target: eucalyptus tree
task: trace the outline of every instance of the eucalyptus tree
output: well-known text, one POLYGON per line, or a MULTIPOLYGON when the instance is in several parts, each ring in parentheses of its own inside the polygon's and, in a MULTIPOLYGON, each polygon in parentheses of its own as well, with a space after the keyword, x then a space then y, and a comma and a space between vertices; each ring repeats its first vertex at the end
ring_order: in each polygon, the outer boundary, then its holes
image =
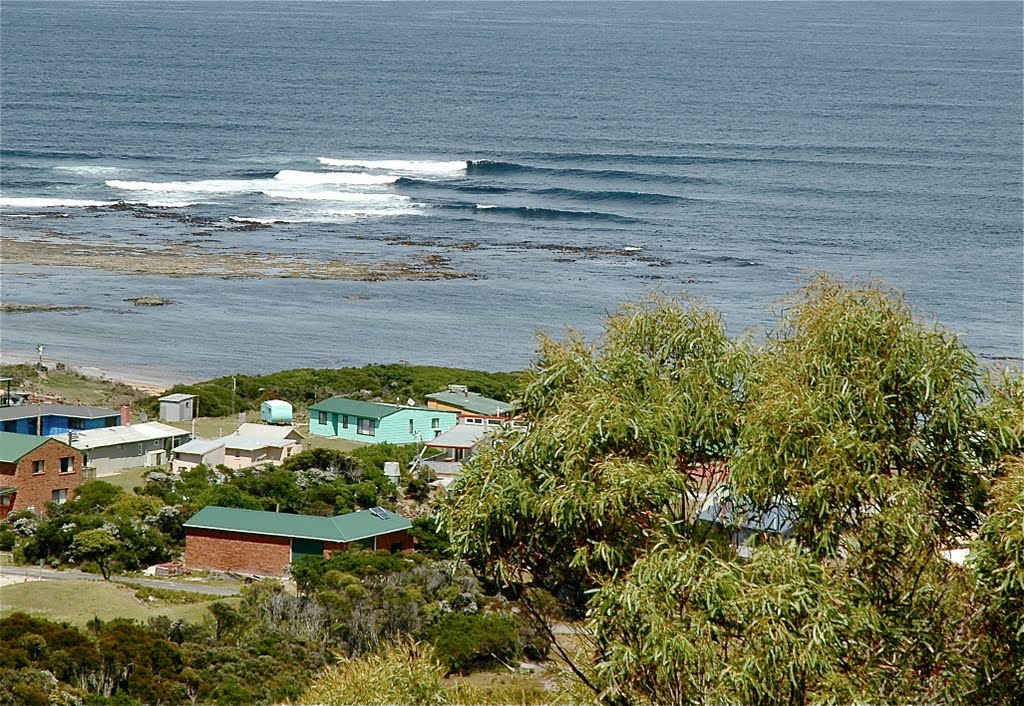
POLYGON ((501 437, 471 465, 440 519, 458 553, 504 584, 539 584, 585 607, 593 639, 587 659, 570 664, 596 700, 619 703, 731 703, 776 704, 877 702, 928 703, 955 701, 986 685, 1022 679, 1009 665, 1015 653, 981 649, 980 596, 992 595, 992 581, 942 559, 940 553, 974 533, 984 518, 988 486, 1004 474, 998 459, 1021 449, 1020 375, 988 380, 974 356, 952 332, 920 320, 897 292, 818 276, 786 304, 766 342, 755 351, 729 339, 718 315, 688 301, 654 301, 626 306, 609 318, 603 336, 593 344, 572 333, 563 344, 545 338, 521 396, 530 431, 501 437), (783 502, 795 510, 795 537, 750 547, 746 560, 702 530, 694 511, 717 470, 728 468, 731 493, 759 510, 783 502), (987 668, 985 653, 1003 666, 987 668))

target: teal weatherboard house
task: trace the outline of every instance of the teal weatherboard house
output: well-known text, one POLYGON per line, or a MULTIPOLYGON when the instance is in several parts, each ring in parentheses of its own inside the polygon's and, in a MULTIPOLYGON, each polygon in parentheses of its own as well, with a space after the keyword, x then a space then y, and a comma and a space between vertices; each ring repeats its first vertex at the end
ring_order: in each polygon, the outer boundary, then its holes
POLYGON ((458 416, 456 412, 413 406, 405 406, 368 402, 338 397, 333 397, 310 406, 309 432, 314 435, 339 438, 368 443, 384 443, 401 444, 426 442, 455 426, 458 416))

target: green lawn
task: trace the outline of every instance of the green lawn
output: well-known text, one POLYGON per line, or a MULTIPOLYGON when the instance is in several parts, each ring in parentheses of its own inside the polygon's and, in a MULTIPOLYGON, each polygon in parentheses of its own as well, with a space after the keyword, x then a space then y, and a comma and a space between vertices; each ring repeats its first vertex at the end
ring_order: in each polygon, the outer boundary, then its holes
POLYGON ((159 467, 136 467, 122 470, 113 475, 98 476, 96 479, 115 485, 130 493, 135 487, 145 485, 144 473, 153 470, 163 470, 159 467))
MULTIPOLYGON (((192 622, 202 621, 210 613, 207 609, 209 602, 182 605, 167 604, 161 601, 145 602, 135 598, 135 588, 114 582, 65 580, 45 580, 13 584, 0 588, 0 616, 21 611, 56 621, 67 621, 81 628, 94 617, 109 620, 120 617, 138 620, 145 623, 149 618, 164 615, 173 620, 182 619, 192 622)), ((238 598, 226 598, 222 600, 237 604, 238 598)))

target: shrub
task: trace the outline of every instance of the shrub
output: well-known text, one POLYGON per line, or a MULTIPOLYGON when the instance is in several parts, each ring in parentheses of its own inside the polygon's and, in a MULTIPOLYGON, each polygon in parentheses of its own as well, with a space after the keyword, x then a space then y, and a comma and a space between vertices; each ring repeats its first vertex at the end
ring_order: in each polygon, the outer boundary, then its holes
POLYGON ((466 672, 491 665, 496 661, 504 662, 519 656, 522 652, 515 623, 507 616, 496 614, 476 614, 448 613, 426 631, 426 637, 434 646, 438 657, 450 672, 466 672))
POLYGON ((375 706, 394 704, 440 705, 447 702, 443 681, 445 669, 438 661, 431 646, 420 643, 403 642, 384 651, 369 654, 357 659, 347 660, 322 672, 298 703, 305 704, 363 704, 375 706))

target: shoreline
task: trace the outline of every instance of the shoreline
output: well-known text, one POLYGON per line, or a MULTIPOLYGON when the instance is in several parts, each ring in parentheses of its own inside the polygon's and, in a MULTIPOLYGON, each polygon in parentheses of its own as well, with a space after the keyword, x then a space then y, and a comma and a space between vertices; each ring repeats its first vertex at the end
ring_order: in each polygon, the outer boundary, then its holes
MULTIPOLYGON (((125 384, 143 392, 154 395, 160 395, 175 385, 196 382, 169 371, 153 371, 102 364, 89 363, 66 358, 58 360, 44 356, 42 364, 53 370, 59 364, 66 366, 71 371, 93 378, 125 384)), ((38 356, 22 351, 13 352, 3 351, 0 355, 0 364, 7 365, 27 364, 32 366, 38 362, 38 356)))

